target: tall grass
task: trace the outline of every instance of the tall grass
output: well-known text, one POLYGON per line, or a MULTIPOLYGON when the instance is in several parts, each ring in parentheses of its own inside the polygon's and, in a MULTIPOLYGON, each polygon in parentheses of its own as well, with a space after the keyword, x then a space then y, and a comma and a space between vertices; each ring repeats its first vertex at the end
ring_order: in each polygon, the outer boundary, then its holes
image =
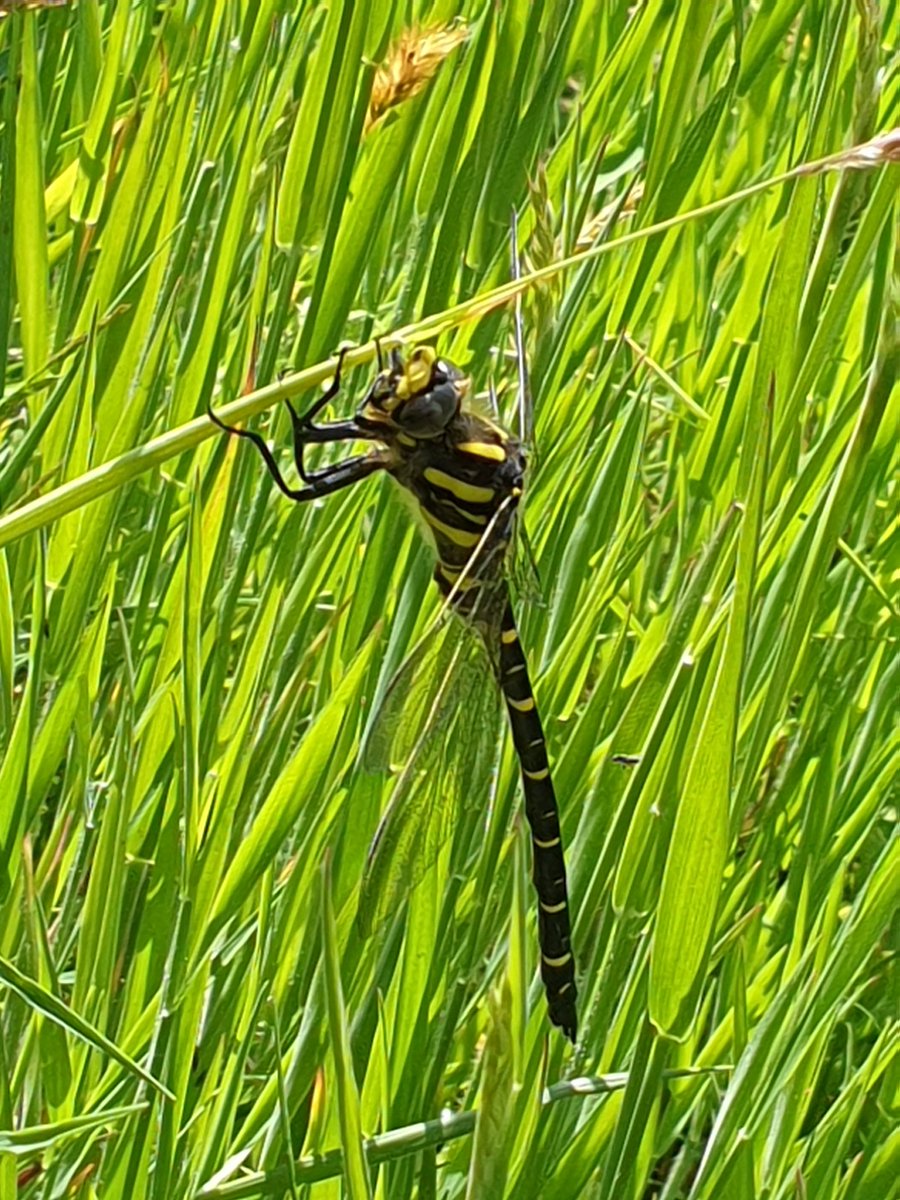
MULTIPOLYGON (((394 4, 82 3, 0 17, 0 713, 0 1196, 122 1198, 312 1196, 884 1200, 900 1173, 897 975, 900 571, 897 186, 890 142, 867 155, 869 167, 766 182, 899 125, 896 0, 573 4, 560 1, 418 6, 394 4), (570 866, 582 1023, 575 1051, 549 1028, 535 970, 536 941, 514 758, 504 744, 491 796, 464 796, 455 837, 385 928, 363 942, 353 921, 365 855, 393 782, 361 771, 356 758, 373 699, 436 612, 429 557, 388 484, 372 480, 319 504, 293 507, 272 490, 256 455, 206 421, 206 404, 256 413, 323 380, 334 349, 434 317, 442 353, 471 370, 479 390, 513 381, 509 306, 473 318, 482 294, 508 280, 511 208, 528 269, 686 213, 694 218, 582 259, 524 294, 536 431, 524 513, 544 598, 520 604, 521 627, 548 733, 570 866)), ((347 382, 347 412, 369 376, 370 347, 347 382)), ((287 421, 272 415, 266 435, 285 446, 287 421)))

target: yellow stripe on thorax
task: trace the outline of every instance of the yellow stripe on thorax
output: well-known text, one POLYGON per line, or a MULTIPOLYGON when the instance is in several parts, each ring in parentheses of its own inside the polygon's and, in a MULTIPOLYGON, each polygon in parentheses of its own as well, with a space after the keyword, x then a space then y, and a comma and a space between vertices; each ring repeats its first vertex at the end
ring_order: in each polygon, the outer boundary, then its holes
POLYGON ((505 462, 507 455, 505 449, 501 446, 494 443, 482 442, 461 442, 456 444, 455 449, 459 451, 473 456, 498 462, 505 462))
POLYGON ((487 515, 478 513, 474 513, 464 508, 460 505, 455 504, 450 501, 444 501, 443 503, 451 508, 458 513, 468 521, 475 524, 486 526, 488 521, 487 515))
POLYGON ((434 467, 429 467, 424 470, 423 474, 426 481, 449 492, 458 499, 464 502, 475 503, 490 503, 494 498, 495 493, 493 489, 469 483, 434 467))
POLYGON ((431 513, 428 509, 423 507, 421 511, 426 522, 434 529, 456 545, 468 548, 476 546, 479 542, 482 534, 456 528, 445 523, 431 513))

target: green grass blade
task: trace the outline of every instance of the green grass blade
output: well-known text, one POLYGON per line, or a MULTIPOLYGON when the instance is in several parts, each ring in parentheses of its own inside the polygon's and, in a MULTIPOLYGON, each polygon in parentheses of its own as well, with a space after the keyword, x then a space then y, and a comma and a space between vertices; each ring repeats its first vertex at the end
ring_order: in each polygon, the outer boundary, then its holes
POLYGON ((335 1068, 337 1103, 344 1159, 344 1175, 348 1196, 355 1200, 372 1197, 367 1165, 364 1154, 357 1085, 353 1075, 346 1010, 341 986, 338 941, 332 898, 329 862, 327 857, 321 873, 322 883, 322 930, 325 949, 324 958, 325 963, 327 1010, 335 1068))
POLYGON ((35 981, 25 975, 4 959, 0 959, 0 981, 15 992, 34 1010, 88 1044, 94 1049, 112 1058, 132 1074, 148 1084, 162 1095, 174 1101, 174 1095, 161 1083, 98 1030, 35 981))

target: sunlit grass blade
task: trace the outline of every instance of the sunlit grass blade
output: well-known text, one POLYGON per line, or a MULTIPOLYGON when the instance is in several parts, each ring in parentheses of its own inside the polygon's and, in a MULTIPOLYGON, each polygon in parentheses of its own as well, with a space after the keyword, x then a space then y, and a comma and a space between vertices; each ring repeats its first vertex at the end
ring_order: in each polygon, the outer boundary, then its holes
POLYGON ((36 982, 19 971, 10 962, 0 959, 0 982, 12 989, 36 1012, 59 1025, 66 1031, 84 1041, 95 1050, 112 1058, 132 1074, 141 1079, 163 1095, 173 1099, 173 1094, 161 1083, 88 1022, 36 982))
POLYGON ((344 1156, 344 1175, 348 1196, 353 1200, 364 1200, 372 1195, 367 1165, 364 1154, 357 1085, 353 1075, 348 1024, 340 977, 340 957, 331 891, 331 874, 327 856, 322 871, 322 924, 326 981, 327 1009, 334 1061, 338 1111, 344 1156))

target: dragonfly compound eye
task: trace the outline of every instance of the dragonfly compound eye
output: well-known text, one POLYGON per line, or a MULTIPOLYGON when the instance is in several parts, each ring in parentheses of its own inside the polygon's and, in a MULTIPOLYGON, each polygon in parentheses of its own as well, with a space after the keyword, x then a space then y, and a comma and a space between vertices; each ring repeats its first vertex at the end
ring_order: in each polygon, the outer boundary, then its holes
POLYGON ((396 423, 406 432, 417 438, 427 438, 439 436, 456 416, 460 406, 460 392, 452 382, 446 381, 404 402, 395 414, 396 423))

